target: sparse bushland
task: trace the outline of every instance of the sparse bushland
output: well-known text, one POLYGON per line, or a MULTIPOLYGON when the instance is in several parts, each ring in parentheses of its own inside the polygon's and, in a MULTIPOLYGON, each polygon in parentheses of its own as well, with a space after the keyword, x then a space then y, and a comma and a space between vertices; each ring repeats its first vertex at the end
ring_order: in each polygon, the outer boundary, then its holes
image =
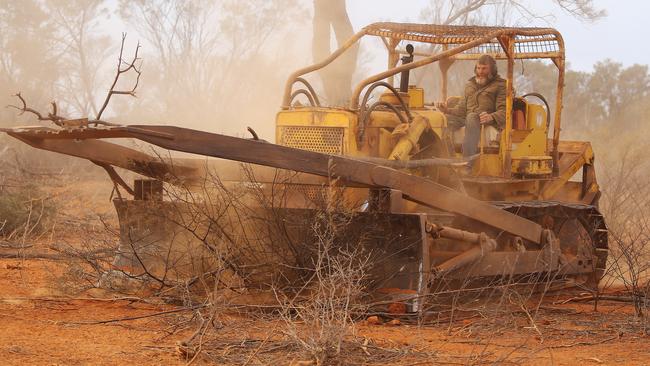
MULTIPOLYGON (((121 248, 111 241, 87 240, 83 246, 64 250, 69 257, 66 283, 83 285, 79 290, 100 286, 108 286, 144 298, 154 298, 182 306, 189 315, 180 315, 170 326, 175 331, 194 329, 192 335, 178 344, 178 352, 188 360, 204 359, 219 363, 242 364, 258 356, 267 360, 292 358, 316 365, 369 363, 400 359, 434 359, 434 350, 414 350, 404 346, 382 347, 357 333, 358 323, 371 314, 365 302, 374 279, 371 267, 383 260, 371 236, 357 228, 356 213, 349 208, 355 205, 342 198, 342 189, 334 187, 320 189, 320 195, 311 196, 313 210, 307 215, 297 215, 284 208, 292 189, 291 183, 292 173, 279 173, 272 184, 259 184, 249 168, 243 168, 249 182, 234 185, 221 181, 215 173, 193 188, 166 186, 162 202, 151 201, 148 208, 144 207, 126 235, 123 227, 121 248), (242 317, 253 324, 268 324, 269 329, 259 329, 250 334, 233 334, 230 328, 241 321, 242 317), (228 352, 235 345, 243 352, 228 352)), ((536 326, 539 309, 546 287, 525 287, 507 277, 502 280, 491 282, 478 289, 469 281, 456 292, 433 292, 427 296, 427 307, 422 308, 419 321, 399 314, 375 313, 379 322, 396 318, 407 324, 425 326, 443 323, 451 328, 468 319, 476 319, 475 329, 533 327, 542 338, 542 331, 536 326)), ((485 352, 473 356, 476 362, 507 359, 485 352)), ((545 279, 532 276, 528 280, 534 284, 545 279)), ((114 237, 121 235, 108 225, 114 237)))
POLYGON ((31 238, 35 235, 43 234, 48 228, 56 209, 50 198, 35 185, 31 184, 19 184, 18 186, 8 185, 0 187, 0 236, 8 241, 20 239, 31 238))
POLYGON ((605 178, 601 185, 605 187, 601 204, 609 226, 610 249, 609 272, 610 280, 614 285, 623 286, 627 295, 634 305, 636 321, 647 334, 650 329, 650 199, 650 186, 648 186, 648 162, 642 149, 627 146, 620 154, 616 154, 617 159, 610 159, 602 164, 606 166, 603 173, 605 178))
POLYGON ((244 357, 252 357, 261 350, 266 353, 267 348, 284 347, 294 358, 310 360, 318 365, 337 363, 346 364, 347 356, 359 354, 362 350, 354 332, 354 319, 365 310, 362 302, 369 280, 368 271, 372 255, 361 242, 364 238, 346 236, 353 224, 354 214, 341 197, 341 190, 336 188, 323 189, 321 195, 313 203, 313 211, 302 215, 285 209, 291 189, 291 174, 279 173, 272 184, 265 185, 257 183, 251 169, 243 167, 250 183, 237 187, 228 187, 214 175, 203 188, 205 200, 197 200, 195 195, 170 189, 168 193, 185 203, 192 214, 173 215, 175 222, 198 238, 202 238, 202 244, 215 256, 214 261, 220 269, 211 271, 216 277, 202 283, 210 283, 212 287, 205 287, 207 308, 196 310, 200 322, 198 330, 191 338, 182 343, 182 350, 196 357, 195 351, 202 350, 205 357, 216 362, 234 362, 233 358, 224 357, 224 333, 212 325, 218 314, 218 323, 227 322, 227 316, 223 313, 239 309, 254 317, 262 316, 274 325, 254 352, 244 357), (215 236, 203 231, 207 229, 224 234, 215 236), (256 304, 245 298, 256 298, 256 304), (259 314, 260 309, 268 310, 259 314))
POLYGON ((50 229, 57 211, 55 202, 49 194, 42 189, 41 185, 47 181, 48 175, 33 174, 30 170, 26 168, 25 162, 16 158, 10 151, 9 146, 7 144, 0 154, 0 194, 0 238, 8 242, 25 242, 45 233, 50 229))

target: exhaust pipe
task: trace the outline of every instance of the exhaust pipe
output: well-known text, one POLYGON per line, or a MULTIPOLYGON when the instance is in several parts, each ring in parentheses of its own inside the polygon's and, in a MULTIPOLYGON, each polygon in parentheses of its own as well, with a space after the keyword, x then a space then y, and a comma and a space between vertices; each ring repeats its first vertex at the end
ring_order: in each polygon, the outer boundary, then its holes
MULTIPOLYGON (((410 76, 409 70, 405 70, 401 72, 400 83, 400 92, 407 93, 409 85, 409 74, 410 76)), ((407 44, 406 49, 409 55, 401 57, 402 65, 404 65, 413 62, 414 57, 413 52, 414 52, 414 48, 412 44, 407 44)))

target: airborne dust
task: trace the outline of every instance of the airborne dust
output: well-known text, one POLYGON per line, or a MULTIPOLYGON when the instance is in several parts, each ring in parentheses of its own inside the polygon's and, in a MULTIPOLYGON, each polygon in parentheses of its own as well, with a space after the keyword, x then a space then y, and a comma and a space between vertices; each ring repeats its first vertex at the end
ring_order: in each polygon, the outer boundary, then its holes
MULTIPOLYGON (((12 95, 20 91, 30 107, 47 114, 54 99, 61 115, 70 118, 95 117, 114 78, 122 31, 127 31, 123 59, 130 60, 139 41, 141 47, 137 63, 142 71, 135 97, 114 95, 103 119, 124 124, 167 124, 250 138, 245 128, 250 125, 263 139, 274 141, 274 114, 279 110, 285 81, 291 72, 312 62, 312 2, 296 0, 252 1, 99 1, 23 0, 0 3, 0 107, 0 128, 24 125, 49 125, 35 120, 33 113, 21 114, 5 105, 21 105, 12 95)), ((645 148, 650 129, 650 74, 647 65, 622 66, 614 56, 603 54, 603 59, 590 72, 572 71, 569 65, 565 84, 562 139, 591 141, 596 155, 596 170, 603 195, 600 202, 611 233, 612 256, 621 260, 611 266, 609 285, 639 286, 650 273, 650 185, 650 165, 645 148)), ((27 199, 21 194, 21 202, 41 202, 41 212, 55 211, 53 203, 64 201, 57 209, 64 227, 58 226, 38 238, 43 239, 76 227, 71 218, 79 213, 87 221, 96 220, 97 214, 110 221, 115 219, 108 197, 112 189, 104 171, 90 163, 33 149, 2 134, 0 138, 0 205, 0 215, 8 215, 2 209, 17 202, 6 197, 17 188, 28 188, 27 199), (47 181, 55 186, 48 191, 47 181)), ((544 94, 554 110, 556 71, 554 65, 537 62, 517 62, 515 88, 518 95, 533 91, 544 94)), ((385 46, 377 42, 361 44, 352 78, 354 82, 384 68, 386 61, 375 56, 385 46)), ((426 102, 435 102, 438 97, 437 67, 428 67, 411 78, 426 89, 426 102)), ((450 94, 458 94, 472 69, 471 65, 458 64, 450 70, 450 94)), ((136 76, 131 73, 118 80, 117 89, 131 90, 136 76)), ((449 8, 435 7, 442 2, 432 1, 426 21, 430 21, 449 8)), ((477 18, 463 17, 463 21, 495 21, 498 17, 487 17, 483 14, 477 18)), ((322 92, 323 83, 312 75, 313 84, 322 92)), ((54 225, 48 217, 37 225, 54 225)), ((331 50, 338 42, 332 34, 331 50)))

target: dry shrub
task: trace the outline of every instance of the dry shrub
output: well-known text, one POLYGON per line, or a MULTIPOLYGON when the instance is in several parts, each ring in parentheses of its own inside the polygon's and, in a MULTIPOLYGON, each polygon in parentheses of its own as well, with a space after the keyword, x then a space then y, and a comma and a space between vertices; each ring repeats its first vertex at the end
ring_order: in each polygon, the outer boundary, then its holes
MULTIPOLYGON (((190 186, 165 186, 165 202, 151 203, 151 211, 138 212, 137 225, 148 228, 149 238, 142 234, 146 230, 122 228, 122 243, 119 255, 130 257, 133 270, 123 273, 134 278, 134 273, 154 284, 155 296, 176 297, 176 301, 194 310, 192 318, 198 325, 193 335, 178 346, 185 358, 193 359, 200 353, 217 362, 229 362, 242 354, 225 357, 220 347, 228 346, 226 329, 232 322, 228 317, 240 309, 252 318, 272 316, 268 321, 280 323, 271 339, 264 342, 264 347, 274 347, 281 344, 299 357, 308 358, 319 364, 331 362, 339 358, 346 344, 355 343, 353 317, 365 311, 362 298, 370 281, 367 270, 374 258, 364 234, 348 235, 354 230, 355 216, 340 188, 320 188, 322 193, 312 203, 313 210, 289 209, 286 204, 291 194, 300 194, 292 184, 295 173, 278 172, 273 183, 259 184, 251 167, 243 166, 243 175, 249 178, 245 182, 233 184, 221 181, 217 173, 212 171, 201 183, 190 186), (165 228, 163 235, 155 234, 161 227, 165 228), (260 313, 260 309, 273 311, 260 313)), ((355 354, 363 351, 355 346, 355 354)), ((107 269, 93 264, 93 268, 107 269)))
POLYGON ((56 211, 55 206, 49 197, 41 191, 38 187, 29 185, 15 187, 3 187, 0 191, 0 236, 10 240, 20 237, 30 237, 36 234, 41 234, 49 228, 49 224, 56 211))
MULTIPOLYGON (((355 215, 350 211, 339 190, 332 188, 326 190, 327 200, 314 202, 314 210, 307 212, 285 208, 294 174, 278 174, 272 184, 258 184, 251 168, 244 167, 244 173, 248 178, 248 183, 230 187, 219 180, 215 173, 203 185, 200 200, 188 190, 170 192, 176 202, 185 202, 190 212, 178 216, 175 222, 188 231, 214 256, 219 269, 211 272, 214 277, 209 281, 202 280, 204 289, 208 290, 204 303, 210 305, 196 316, 201 319, 199 330, 192 338, 184 343, 185 347, 194 348, 198 341, 216 344, 206 338, 208 325, 224 318, 217 316, 227 308, 234 309, 234 304, 246 302, 246 297, 261 301, 251 306, 248 310, 264 303, 274 309, 282 324, 273 343, 280 341, 295 352, 322 364, 340 356, 343 343, 353 335, 353 315, 362 311, 361 298, 365 293, 370 255, 362 245, 346 235, 355 215), (259 292, 275 293, 275 301, 270 302, 259 292), (185 218, 181 224, 179 217, 185 218)), ((203 348, 207 355, 215 355, 208 346, 203 348)))
MULTIPOLYGON (((365 312, 364 300, 368 289, 377 279, 371 268, 387 256, 369 249, 381 249, 374 241, 368 245, 367 237, 349 234, 360 231, 355 227, 372 221, 388 232, 392 229, 373 219, 358 222, 351 203, 345 201, 337 188, 324 189, 326 200, 316 202, 306 216, 285 208, 292 175, 278 174, 272 184, 259 184, 250 168, 244 168, 249 181, 233 185, 220 181, 215 171, 196 187, 166 187, 164 202, 152 202, 148 212, 141 212, 138 219, 143 228, 165 228, 177 247, 164 246, 161 237, 141 235, 136 231, 122 232, 122 247, 117 251, 120 256, 130 256, 136 265, 129 270, 115 266, 116 243, 111 241, 86 243, 81 250, 68 250, 69 255, 76 258, 73 274, 90 287, 100 285, 109 274, 131 282, 140 295, 164 297, 191 310, 191 316, 179 317, 172 329, 184 329, 191 323, 195 328, 194 334, 178 346, 188 360, 202 355, 218 363, 244 363, 252 354, 280 349, 298 358, 311 360, 316 364, 349 364, 352 357, 365 357, 364 349, 371 347, 356 338, 353 320, 365 312), (233 335, 229 328, 238 324, 229 317, 237 310, 244 310, 251 320, 263 319, 268 324, 276 324, 274 331, 263 330, 263 336, 246 334, 233 335), (259 300, 258 292, 276 291, 272 302, 245 302, 244 298, 259 300), (143 260, 143 245, 156 249, 157 256, 143 260), (226 352, 237 344, 246 352, 226 352), (191 241, 192 249, 183 246, 191 241)), ((543 296, 536 296, 549 288, 544 286, 520 287, 521 278, 504 276, 477 289, 470 279, 461 285, 461 291, 444 294, 432 293, 428 308, 421 310, 443 315, 437 318, 449 324, 477 315, 485 320, 485 328, 520 327, 522 315, 527 325, 536 329, 537 312, 543 296), (493 303, 479 302, 486 297, 493 303), (507 321, 497 324, 494 319, 507 321)), ((562 282, 533 275, 523 279, 532 284, 562 282)), ((366 227, 367 231, 376 231, 380 228, 366 227)), ((113 239, 119 234, 113 229, 113 239)))
POLYGON ((43 233, 51 227, 52 221, 57 211, 55 203, 49 195, 41 189, 41 185, 48 181, 53 176, 28 170, 25 166, 26 162, 17 158, 7 145, 0 153, 0 193, 0 236, 8 241, 15 241, 19 239, 26 240, 43 233))
POLYGON ((616 154, 617 160, 605 162, 603 171, 605 178, 603 182, 604 190, 601 205, 608 223, 610 247, 609 267, 608 271, 614 285, 622 285, 631 298, 635 308, 635 314, 646 332, 650 326, 648 319, 650 306, 650 233, 650 189, 648 185, 647 160, 642 149, 633 150, 628 148, 620 154, 616 154))
POLYGON ((322 211, 318 214, 311 228, 316 239, 315 243, 309 243, 314 249, 311 265, 306 269, 310 274, 301 291, 292 297, 278 291, 277 295, 282 308, 280 313, 284 323, 283 334, 318 365, 326 364, 341 355, 343 343, 354 335, 353 315, 363 313, 365 308, 362 304, 362 298, 365 294, 368 283, 368 270, 370 266, 370 253, 357 243, 340 240, 342 234, 352 222, 350 213, 322 211))
POLYGON ((122 272, 116 274, 112 269, 112 264, 117 252, 117 242, 115 238, 115 232, 108 228, 100 230, 93 230, 85 229, 86 236, 82 241, 73 243, 61 242, 51 248, 63 255, 64 272, 56 279, 59 290, 70 295, 77 295, 92 288, 103 287, 116 292, 125 292, 129 294, 141 294, 144 286, 141 280, 129 282, 130 274, 122 272), (129 285, 137 284, 137 286, 127 286, 127 281, 129 285))

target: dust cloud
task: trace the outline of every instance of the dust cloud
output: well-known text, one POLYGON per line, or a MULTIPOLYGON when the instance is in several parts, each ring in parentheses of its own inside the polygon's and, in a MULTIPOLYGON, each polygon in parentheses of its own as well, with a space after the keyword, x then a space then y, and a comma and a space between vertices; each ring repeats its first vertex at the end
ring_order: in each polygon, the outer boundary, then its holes
MULTIPOLYGON (((50 110, 50 101, 56 101, 60 115, 69 118, 95 118, 115 77, 122 32, 127 32, 121 68, 126 68, 133 59, 137 42, 141 45, 135 65, 142 72, 135 92, 136 98, 123 95, 114 95, 102 117, 106 120, 123 124, 169 124, 240 136, 246 135, 246 126, 252 126, 263 139, 274 140, 274 116, 280 105, 283 86, 291 71, 311 61, 311 29, 309 10, 305 1, 287 0, 260 3, 253 1, 208 1, 199 3, 180 1, 151 1, 110 3, 102 1, 65 2, 49 0, 43 1, 7 2, 0 17, 2 63, 0 67, 0 103, 20 106, 20 101, 12 95, 20 91, 31 107, 46 115, 50 110)), ((49 122, 35 122, 35 115, 28 113, 21 116, 16 109, 3 109, 0 113, 1 126, 44 124, 49 122)), ((138 75, 132 70, 121 75, 115 90, 132 90, 138 75)))
MULTIPOLYGON (((8 105, 22 107, 21 101, 13 94, 20 92, 29 107, 46 116, 52 111, 52 101, 56 103, 58 115, 67 118, 96 118, 116 77, 118 56, 122 53, 121 69, 127 69, 135 56, 136 46, 140 45, 134 65, 141 73, 140 78, 133 69, 120 75, 113 90, 129 91, 135 88, 135 96, 113 95, 102 116, 103 120, 120 124, 167 124, 249 138, 246 126, 252 127, 263 140, 274 141, 274 114, 279 110, 285 81, 291 72, 311 62, 311 11, 309 2, 298 0, 282 0, 267 2, 226 0, 197 2, 148 0, 135 2, 35 0, 19 1, 5 1, 0 4, 0 107, 0 128, 30 125, 56 127, 49 121, 39 121, 34 113, 24 113, 8 105), (121 48, 123 32, 126 40, 121 48)), ((46 178, 71 187, 80 179, 110 182, 102 169, 88 161, 35 149, 2 133, 0 137, 0 194, 9 193, 2 187, 17 187, 46 178)), ((122 140, 113 141, 151 153, 148 144, 122 140)), ((108 198, 112 188, 98 182, 97 187, 108 198)), ((136 177, 132 172, 120 170, 120 174, 128 181, 136 177)))

